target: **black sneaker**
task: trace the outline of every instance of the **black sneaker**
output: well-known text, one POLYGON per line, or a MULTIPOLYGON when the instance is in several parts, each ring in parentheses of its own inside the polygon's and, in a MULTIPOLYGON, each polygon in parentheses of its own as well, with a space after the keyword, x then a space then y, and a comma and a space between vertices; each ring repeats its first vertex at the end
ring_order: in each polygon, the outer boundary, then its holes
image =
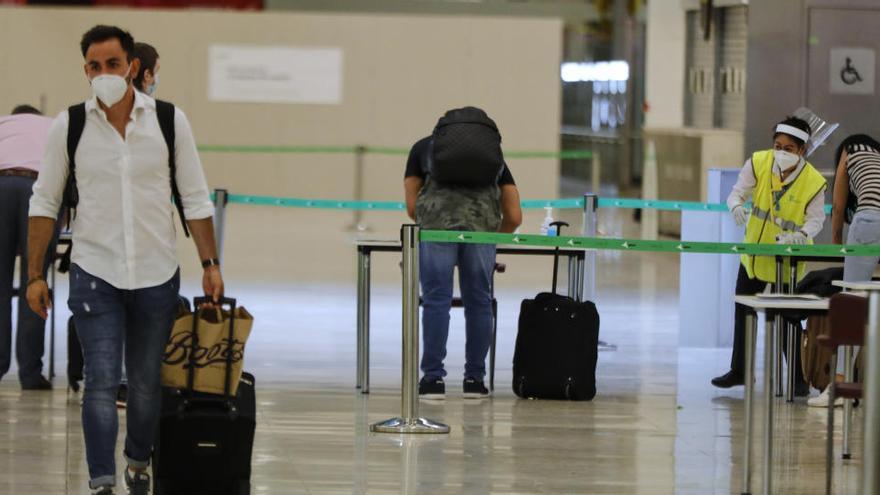
POLYGON ((445 381, 441 378, 423 378, 419 383, 419 394, 420 398, 430 400, 441 400, 445 399, 445 381))
POLYGON ((124 476, 129 495, 148 495, 149 493, 151 484, 149 475, 143 471, 135 472, 133 475, 130 469, 126 468, 124 476))
POLYGON ((741 374, 731 371, 723 375, 712 379, 711 384, 716 387, 725 389, 744 385, 744 378, 741 374))
POLYGON ((117 408, 124 409, 127 407, 127 385, 123 382, 119 387, 117 393, 116 404, 117 408))
POLYGON ((485 387, 484 382, 473 378, 466 378, 463 383, 463 397, 466 399, 480 399, 490 397, 490 391, 485 387))
POLYGON ((36 382, 27 384, 22 384, 22 390, 31 390, 48 391, 52 390, 52 383, 47 379, 43 376, 41 374, 36 382))

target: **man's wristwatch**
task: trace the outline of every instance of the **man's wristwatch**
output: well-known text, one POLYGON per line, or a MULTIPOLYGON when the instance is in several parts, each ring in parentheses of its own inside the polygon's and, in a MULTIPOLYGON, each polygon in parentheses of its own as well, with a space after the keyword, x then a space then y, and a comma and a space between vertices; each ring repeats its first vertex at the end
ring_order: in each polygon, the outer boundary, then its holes
POLYGON ((211 259, 207 259, 202 261, 202 267, 206 269, 212 266, 216 266, 219 267, 220 265, 220 260, 217 258, 213 258, 211 259))

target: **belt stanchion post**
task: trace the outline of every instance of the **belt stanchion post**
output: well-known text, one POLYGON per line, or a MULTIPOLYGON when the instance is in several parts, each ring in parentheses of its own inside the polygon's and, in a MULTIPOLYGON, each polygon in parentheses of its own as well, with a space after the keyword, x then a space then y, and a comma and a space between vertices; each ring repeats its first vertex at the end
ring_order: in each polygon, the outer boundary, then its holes
POLYGON ((225 220, 226 206, 228 203, 228 190, 224 189, 214 189, 214 199, 215 211, 213 219, 217 252, 218 258, 222 265, 223 255, 223 246, 225 230, 225 220))
POLYGON ((600 195, 601 181, 601 160, 600 153, 594 149, 591 152, 591 191, 594 197, 600 195))
MULTIPOLYGON (((791 322, 787 322, 783 328, 787 329, 787 365, 786 378, 787 388, 785 393, 787 402, 794 402, 795 386, 796 368, 798 364, 796 357, 799 350, 800 332, 796 331, 795 324, 791 322)), ((797 262, 795 257, 789 257, 789 264, 790 273, 789 282, 789 294, 795 294, 797 283, 797 262)))
POLYGON ((357 368, 356 385, 364 394, 369 393, 369 333, 370 311, 370 268, 371 256, 367 248, 359 247, 357 256, 358 264, 358 282, 357 295, 358 299, 357 310, 357 368))
MULTIPOLYGON (((584 260, 579 262, 577 296, 576 301, 595 301, 596 295, 596 250, 584 250, 584 260)), ((592 238, 597 237, 598 229, 598 197, 596 193, 584 194, 582 236, 592 238)), ((616 345, 599 340, 598 345, 599 350, 613 351, 617 349, 616 345)))
MULTIPOLYGON (((595 250, 585 250, 583 266, 579 271, 579 290, 580 300, 585 300, 594 301, 596 294, 596 254, 595 250)), ((582 235, 585 237, 597 237, 598 209, 598 194, 595 190, 592 194, 584 194, 582 235)), ((594 160, 597 159, 598 154, 594 154, 594 160)))
MULTIPOLYGON (((364 184, 365 154, 369 151, 367 147, 363 145, 356 145, 354 151, 354 162, 353 193, 355 201, 362 201, 364 194, 364 184)), ((354 209, 352 223, 349 227, 349 230, 357 232, 363 232, 369 229, 363 220, 363 212, 359 209, 354 209)))
POLYGON ((862 352, 866 352, 867 371, 864 378, 865 400, 864 422, 865 428, 863 448, 863 484, 862 491, 863 495, 875 495, 880 493, 880 291, 869 291, 869 317, 866 344, 862 352))
MULTIPOLYGON (((777 315, 774 319, 773 340, 773 344, 769 349, 776 353, 775 360, 775 366, 772 370, 773 375, 773 382, 775 385, 775 394, 778 398, 783 396, 782 365, 782 345, 783 319, 781 315, 777 315)), ((777 293, 783 293, 784 287, 784 259, 780 256, 776 256, 776 284, 774 290, 777 293)), ((765 373, 769 372, 765 369, 765 373)))
POLYGON ((751 493, 752 442, 753 434, 753 409, 755 358, 755 346, 757 327, 757 320, 754 314, 748 313, 746 317, 745 334, 745 393, 744 401, 745 415, 745 432, 743 463, 744 470, 741 494, 747 495, 751 493))
POLYGON ((763 488, 762 493, 765 495, 772 495, 772 486, 773 436, 772 432, 773 426, 773 404, 774 400, 773 393, 773 374, 769 370, 773 369, 774 358, 776 357, 772 346, 774 333, 773 328, 768 318, 765 324, 764 357, 764 413, 763 436, 763 488))
POLYGON ((419 253, 420 229, 418 225, 403 225, 402 230, 403 278, 402 317, 402 338, 403 344, 402 367, 401 416, 371 425, 371 431, 379 433, 449 433, 450 429, 447 425, 419 417, 418 402, 419 315, 419 253))
MULTIPOLYGON (((852 422, 852 401, 848 399, 844 400, 843 425, 842 459, 851 459, 850 442, 850 438, 852 422)), ((853 382, 853 352, 854 348, 851 346, 843 346, 844 360, 844 382, 853 382)), ((832 376, 836 374, 836 370, 831 370, 832 376)))

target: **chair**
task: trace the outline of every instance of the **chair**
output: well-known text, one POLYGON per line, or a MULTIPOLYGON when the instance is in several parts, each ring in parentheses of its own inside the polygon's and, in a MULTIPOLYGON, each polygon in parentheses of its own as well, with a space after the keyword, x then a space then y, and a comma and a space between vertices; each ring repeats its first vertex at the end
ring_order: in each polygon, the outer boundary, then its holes
MULTIPOLYGON (((832 374, 836 373, 839 347, 844 347, 846 352, 851 352, 852 346, 860 346, 864 344, 865 335, 868 313, 868 302, 866 298, 848 293, 841 293, 833 296, 830 300, 829 309, 830 329, 829 334, 818 337, 817 343, 832 349, 830 368, 832 374)), ((854 382, 836 382, 836 376, 830 382, 826 448, 826 494, 831 494, 833 462, 834 402, 839 397, 849 400, 857 400, 862 398, 862 385, 854 382)), ((849 453, 845 450, 843 458, 849 458, 849 453)))
MULTIPOLYGON (((494 280, 491 289, 491 302, 493 318, 493 322, 490 349, 489 390, 494 392, 494 383, 496 352, 497 330, 497 301, 494 295, 494 280)), ((464 308, 464 304, 461 297, 453 297, 451 308, 464 308)), ((502 263, 495 263, 494 270, 495 273, 504 273, 506 270, 506 264, 502 263)), ((421 296, 419 301, 420 307, 423 302, 421 296)))

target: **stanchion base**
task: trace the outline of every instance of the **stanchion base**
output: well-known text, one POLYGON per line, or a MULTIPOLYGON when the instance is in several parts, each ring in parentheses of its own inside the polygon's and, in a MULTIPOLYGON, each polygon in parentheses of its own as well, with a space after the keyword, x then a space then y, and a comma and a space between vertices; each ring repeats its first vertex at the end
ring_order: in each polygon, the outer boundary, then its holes
POLYGON ((403 418, 397 417, 370 426, 371 432, 380 433, 431 434, 448 434, 450 431, 450 427, 444 424, 423 418, 416 418, 408 420, 403 418))

